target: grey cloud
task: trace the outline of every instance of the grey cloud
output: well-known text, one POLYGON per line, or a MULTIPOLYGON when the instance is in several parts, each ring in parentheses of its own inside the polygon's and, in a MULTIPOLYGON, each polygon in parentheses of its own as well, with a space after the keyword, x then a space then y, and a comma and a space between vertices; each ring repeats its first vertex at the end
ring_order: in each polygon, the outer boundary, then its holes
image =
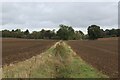
MULTIPOLYGON (((3 13, 2 19, 3 23, 3 28, 7 28, 10 29, 9 25, 13 26, 11 24, 18 25, 20 25, 24 27, 25 28, 26 26, 32 30, 34 29, 45 28, 58 28, 58 25, 63 23, 64 24, 70 25, 74 27, 75 28, 82 28, 80 29, 86 28, 90 25, 92 24, 96 24, 104 27, 115 28, 113 27, 117 28, 117 22, 118 18, 117 17, 118 11, 118 7, 117 3, 111 2, 98 2, 100 3, 94 2, 77 2, 79 3, 73 2, 65 2, 57 3, 53 2, 43 3, 44 2, 38 3, 30 3, 25 2, 23 3, 3 3, 3 9, 2 13, 3 13)), ((16 28, 21 28, 23 27, 14 26, 16 28)))

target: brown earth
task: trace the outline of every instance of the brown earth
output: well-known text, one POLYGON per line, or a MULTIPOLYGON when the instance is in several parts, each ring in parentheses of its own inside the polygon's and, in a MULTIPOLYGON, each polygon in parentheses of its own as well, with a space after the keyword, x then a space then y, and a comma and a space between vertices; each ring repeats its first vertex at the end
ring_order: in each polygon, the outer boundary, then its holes
POLYGON ((111 38, 112 39, 108 38, 110 39, 101 39, 95 40, 91 41, 93 40, 82 41, 78 40, 79 41, 68 41, 68 43, 77 54, 81 56, 80 57, 84 60, 89 64, 90 64, 94 67, 98 69, 100 71, 101 71, 109 76, 109 77, 114 78, 118 77, 118 37, 117 39, 111 38))
POLYGON ((30 39, 32 40, 22 39, 14 39, 10 38, 12 39, 2 39, 2 65, 6 65, 5 64, 9 65, 11 63, 20 62, 18 61, 23 61, 32 57, 41 53, 49 48, 56 42, 58 41, 52 40, 36 40, 30 39))

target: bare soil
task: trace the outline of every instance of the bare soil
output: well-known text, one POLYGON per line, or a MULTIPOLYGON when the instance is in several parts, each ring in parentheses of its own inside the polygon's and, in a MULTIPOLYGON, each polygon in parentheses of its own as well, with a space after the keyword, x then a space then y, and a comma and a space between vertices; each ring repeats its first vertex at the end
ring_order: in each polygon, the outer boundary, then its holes
POLYGON ((79 41, 68 41, 68 43, 77 54, 81 56, 80 57, 88 63, 92 65, 92 66, 96 68, 100 71, 101 71, 109 76, 109 77, 114 78, 118 77, 118 37, 117 39, 115 38, 110 38, 112 39, 108 38, 110 39, 101 39, 95 40, 91 41, 93 40, 82 41, 78 40, 79 41))
POLYGON ((51 45, 52 45, 56 42, 58 41, 52 40, 36 40, 30 39, 32 40, 28 39, 30 40, 26 39, 16 39, 10 38, 12 39, 6 38, 8 39, 2 39, 2 65, 9 65, 11 63, 15 63, 21 61, 23 61, 39 54, 51 47, 51 45))

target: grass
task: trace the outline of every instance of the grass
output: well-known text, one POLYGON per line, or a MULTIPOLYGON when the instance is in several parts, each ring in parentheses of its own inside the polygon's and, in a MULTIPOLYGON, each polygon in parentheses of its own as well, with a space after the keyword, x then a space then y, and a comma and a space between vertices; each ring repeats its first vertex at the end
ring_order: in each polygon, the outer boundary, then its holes
POLYGON ((100 72, 92 67, 92 66, 87 64, 77 55, 76 54, 65 42, 59 41, 61 42, 58 42, 53 46, 45 52, 39 55, 32 57, 32 58, 25 61, 14 64, 12 64, 8 66, 4 66, 3 69, 3 73, 2 77, 5 78, 107 78, 109 77, 105 75, 100 72))

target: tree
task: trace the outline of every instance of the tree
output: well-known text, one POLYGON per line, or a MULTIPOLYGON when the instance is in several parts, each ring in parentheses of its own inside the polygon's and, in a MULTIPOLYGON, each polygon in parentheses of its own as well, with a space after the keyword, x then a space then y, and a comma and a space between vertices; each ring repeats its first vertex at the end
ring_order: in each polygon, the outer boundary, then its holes
POLYGON ((120 37, 120 29, 117 29, 117 37, 120 37))
POLYGON ((88 31, 89 39, 93 39, 91 40, 98 39, 101 35, 101 31, 99 26, 95 25, 92 25, 88 27, 88 31))
POLYGON ((25 29, 27 30, 23 32, 24 34, 24 38, 29 38, 30 37, 30 33, 28 29, 25 29))
POLYGON ((57 32, 57 36, 61 39, 66 40, 68 40, 69 37, 68 26, 64 25, 60 25, 59 24, 60 28, 57 32))
POLYGON ((11 32, 8 30, 2 30, 2 37, 11 37, 11 32))
POLYGON ((55 34, 55 30, 54 28, 51 32, 51 37, 52 35, 51 39, 57 39, 56 32, 55 34))
POLYGON ((106 35, 105 31, 102 29, 100 29, 100 34, 101 34, 100 38, 104 38, 106 35))
POLYGON ((75 33, 74 29, 70 26, 62 25, 63 24, 59 25, 60 27, 60 28, 57 32, 57 37, 58 35, 59 39, 67 40, 71 40, 74 39, 75 35, 75 33))
POLYGON ((46 30, 44 34, 45 39, 51 39, 52 35, 52 32, 50 30, 46 30))
POLYGON ((106 29, 105 32, 105 37, 119 37, 120 33, 120 29, 106 29))
POLYGON ((0 31, 0 39, 2 36, 2 31, 0 31))
POLYGON ((29 30, 27 29, 24 33, 25 35, 29 35, 29 30))
POLYGON ((80 31, 75 31, 75 38, 73 39, 77 40, 81 39, 81 41, 84 37, 84 33, 83 32, 79 30, 80 31))
POLYGON ((70 40, 74 39, 75 35, 75 33, 74 29, 70 26, 69 28, 68 26, 68 37, 69 35, 68 39, 70 40))
POLYGON ((117 35, 117 30, 113 29, 111 29, 109 35, 110 33, 111 37, 116 37, 117 35))
POLYGON ((33 31, 29 36, 29 38, 34 39, 41 39, 41 33, 36 31, 33 31))
POLYGON ((41 34, 41 38, 44 39, 45 31, 43 28, 40 32, 41 34))
POLYGON ((59 39, 67 40, 71 40, 82 39, 84 35, 84 33, 83 32, 79 30, 80 31, 76 31, 70 26, 62 25, 58 25, 60 26, 60 28, 57 32, 57 37, 58 35, 59 39))
POLYGON ((20 30, 22 29, 16 29, 14 32, 14 37, 17 38, 23 38, 24 37, 24 33, 20 30))

